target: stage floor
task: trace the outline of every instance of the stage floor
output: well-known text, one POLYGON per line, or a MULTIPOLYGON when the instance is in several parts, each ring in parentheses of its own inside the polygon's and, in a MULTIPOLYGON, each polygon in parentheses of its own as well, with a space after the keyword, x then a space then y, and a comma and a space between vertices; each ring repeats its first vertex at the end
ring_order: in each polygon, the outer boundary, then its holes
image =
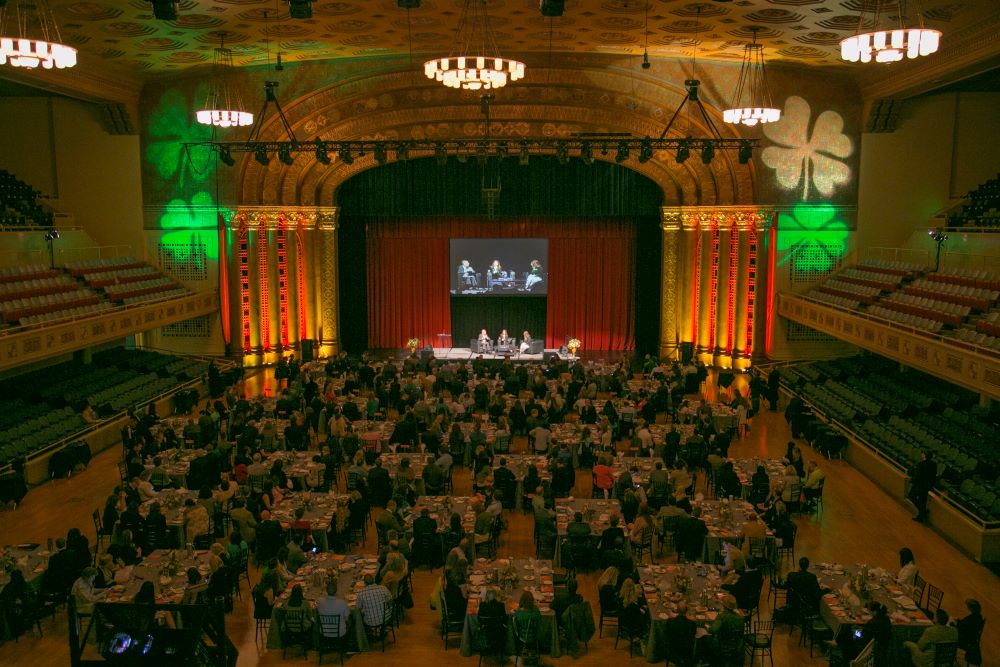
POLYGON ((476 358, 481 356, 485 359, 503 359, 508 355, 512 362, 517 362, 542 361, 544 353, 557 353, 558 349, 545 349, 543 354, 537 354, 499 353, 487 353, 481 354, 473 353, 470 348, 434 348, 434 356, 439 359, 454 360, 467 360, 476 358))

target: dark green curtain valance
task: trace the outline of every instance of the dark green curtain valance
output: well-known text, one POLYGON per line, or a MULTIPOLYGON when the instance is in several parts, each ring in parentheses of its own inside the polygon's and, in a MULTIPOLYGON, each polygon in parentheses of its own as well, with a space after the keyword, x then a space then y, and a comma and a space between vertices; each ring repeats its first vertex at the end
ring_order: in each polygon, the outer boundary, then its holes
MULTIPOLYGON (((501 191, 495 212, 497 216, 523 217, 528 216, 580 217, 639 216, 657 215, 662 199, 662 193, 658 185, 643 175, 619 165, 603 162, 587 165, 577 158, 561 165, 554 157, 532 156, 529 165, 521 166, 516 158, 508 158, 499 163, 501 191)), ((390 217, 460 215, 483 216, 486 211, 482 196, 482 168, 474 157, 463 163, 452 156, 445 165, 438 165, 433 157, 396 162, 361 172, 344 183, 339 190, 337 203, 345 217, 390 217)))

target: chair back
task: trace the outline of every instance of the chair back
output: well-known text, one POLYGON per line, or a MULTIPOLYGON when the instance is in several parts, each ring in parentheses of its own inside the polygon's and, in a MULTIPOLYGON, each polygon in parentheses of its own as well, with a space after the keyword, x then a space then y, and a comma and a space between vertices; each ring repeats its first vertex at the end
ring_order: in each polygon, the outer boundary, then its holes
POLYGON ((957 652, 958 647, 957 642, 939 642, 934 645, 934 658, 933 667, 952 667, 956 664, 957 652))
POLYGON ((875 640, 871 640, 851 662, 849 663, 850 667, 874 667, 875 663, 875 640))
POLYGON ((339 638, 343 634, 340 629, 341 625, 341 617, 338 615, 321 615, 319 617, 321 636, 329 638, 339 638))
POLYGON ((283 629, 287 632, 297 634, 304 632, 309 628, 308 614, 309 610, 303 609, 286 609, 284 611, 284 617, 282 623, 283 629))

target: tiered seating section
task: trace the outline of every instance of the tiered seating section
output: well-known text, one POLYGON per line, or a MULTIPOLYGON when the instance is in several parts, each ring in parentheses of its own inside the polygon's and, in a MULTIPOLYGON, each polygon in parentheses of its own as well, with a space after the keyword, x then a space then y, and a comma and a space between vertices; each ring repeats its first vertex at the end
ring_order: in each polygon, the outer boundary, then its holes
POLYGON ((206 362, 149 352, 117 348, 94 353, 91 364, 67 362, 0 381, 0 397, 6 409, 0 412, 0 467, 65 440, 72 439, 90 426, 80 414, 86 405, 92 406, 99 417, 108 417, 172 391, 187 381, 204 375, 207 371, 206 362))
POLYGON ((941 481, 939 485, 951 503, 983 522, 1000 521, 1000 480, 1000 453, 994 446, 1000 427, 1000 414, 978 407, 975 394, 913 370, 901 372, 896 362, 876 356, 861 356, 792 366, 781 370, 782 382, 823 414, 904 469, 913 469, 922 450, 932 451, 938 464, 941 481))
POLYGON ((1000 352, 1000 274, 978 270, 954 269, 931 271, 917 265, 898 262, 867 262, 859 266, 844 269, 810 291, 808 297, 836 306, 862 312, 923 331, 953 337, 958 344, 990 348, 1000 352))
POLYGON ((154 267, 132 258, 116 258, 71 264, 64 269, 53 269, 40 265, 29 265, 0 268, 0 321, 8 325, 35 326, 69 318, 89 315, 112 309, 117 305, 127 305, 182 296, 189 291, 162 274, 154 267))
POLYGON ((44 210, 38 200, 42 193, 34 190, 31 186, 5 170, 0 169, 0 226, 7 227, 22 227, 29 226, 52 227, 54 219, 52 212, 44 210))
POLYGON ((968 195, 969 203, 956 213, 948 216, 948 227, 969 227, 1000 228, 1000 175, 999 175, 980 185, 968 195))

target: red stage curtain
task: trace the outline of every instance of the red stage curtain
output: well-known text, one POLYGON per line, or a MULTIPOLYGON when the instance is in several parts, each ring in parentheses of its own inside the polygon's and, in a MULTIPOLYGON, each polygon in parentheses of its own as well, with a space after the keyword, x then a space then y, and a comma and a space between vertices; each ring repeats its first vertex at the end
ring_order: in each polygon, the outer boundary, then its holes
POLYGON ((413 335, 438 347, 437 333, 450 332, 450 276, 449 239, 455 237, 533 237, 549 239, 546 347, 557 347, 573 336, 580 340, 585 350, 634 350, 635 264, 636 223, 621 219, 529 219, 484 221, 479 219, 425 218, 417 219, 369 220, 366 235, 370 348, 399 348, 413 335))

